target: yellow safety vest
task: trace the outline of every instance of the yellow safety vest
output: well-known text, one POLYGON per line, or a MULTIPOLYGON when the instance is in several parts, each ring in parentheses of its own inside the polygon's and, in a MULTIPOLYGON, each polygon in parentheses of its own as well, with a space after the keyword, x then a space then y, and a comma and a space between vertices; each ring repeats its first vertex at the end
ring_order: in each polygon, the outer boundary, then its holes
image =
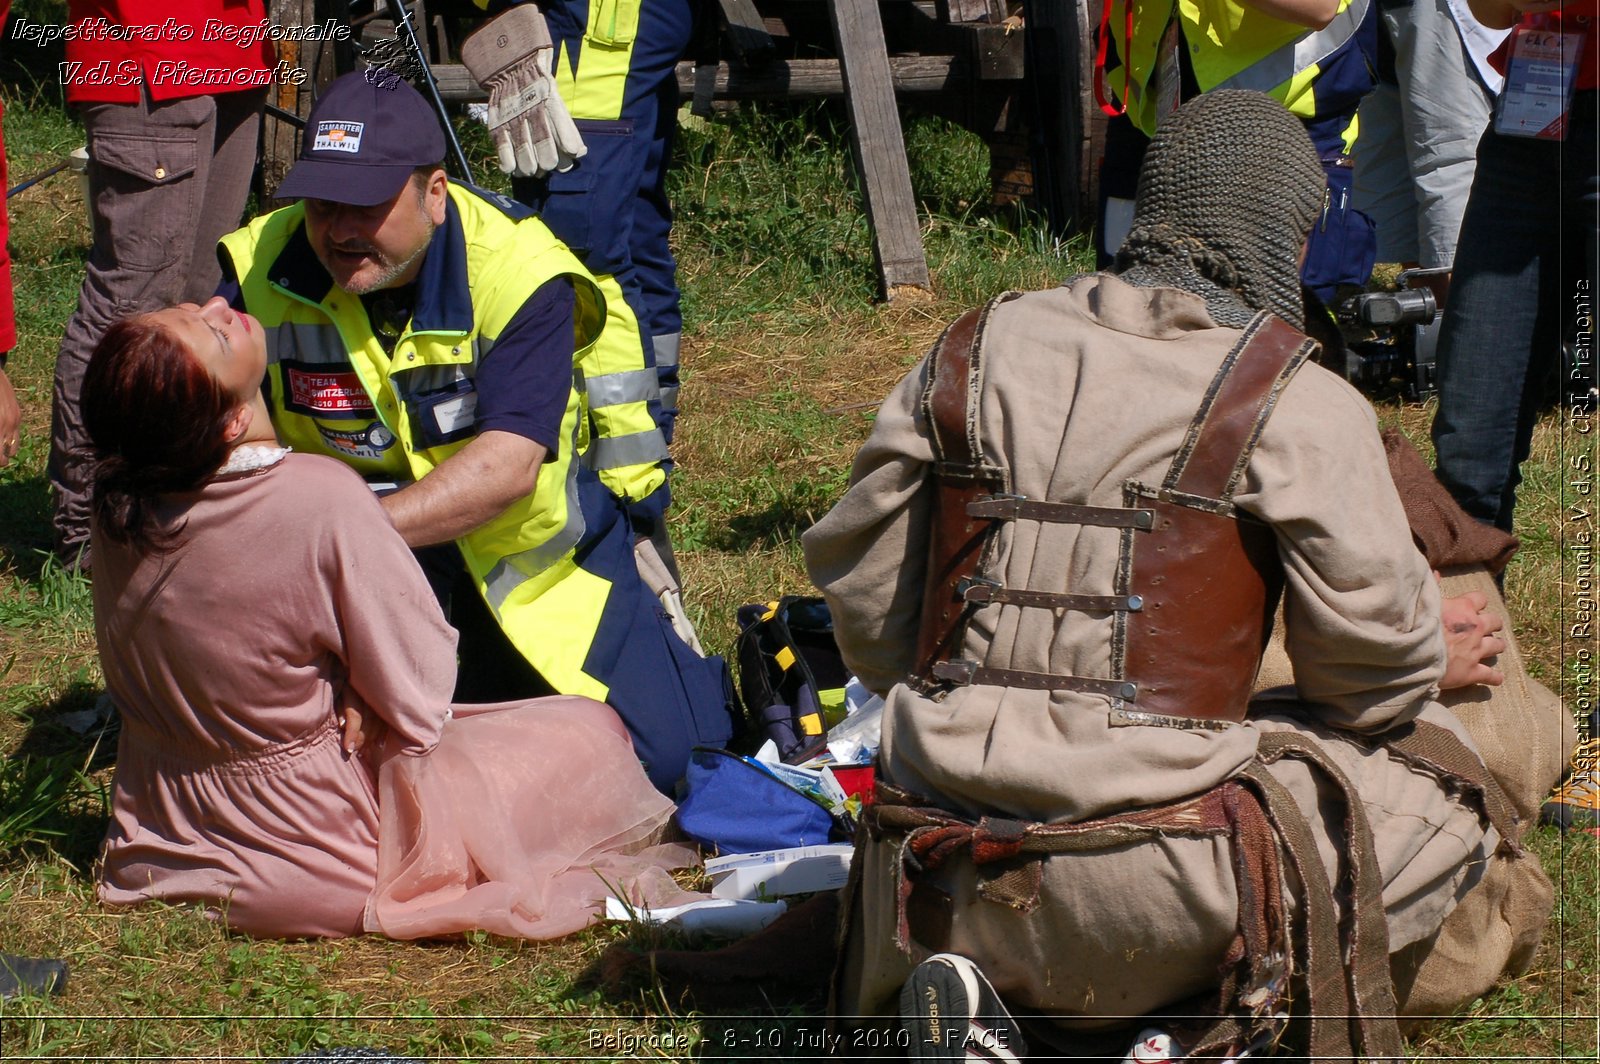
POLYGON ((1343 0, 1330 25, 1318 30, 1270 16, 1231 0, 1108 0, 1107 23, 1127 71, 1104 76, 1107 88, 1123 99, 1129 117, 1140 130, 1152 136, 1156 127, 1156 94, 1152 82, 1158 66, 1158 50, 1168 22, 1177 17, 1181 47, 1186 48, 1201 92, 1220 88, 1247 89, 1269 93, 1304 120, 1319 116, 1314 83, 1322 71, 1321 63, 1351 41, 1366 15, 1372 0, 1343 0), (1126 41, 1126 4, 1133 8, 1133 42, 1126 41))
POLYGON ((374 334, 361 300, 334 287, 305 239, 302 204, 275 211, 222 238, 221 245, 241 288, 244 305, 264 326, 268 349, 268 403, 281 440, 297 450, 336 457, 371 480, 416 480, 426 475, 473 438, 476 367, 527 299, 543 284, 561 275, 571 279, 577 296, 574 376, 561 426, 561 446, 541 464, 534 493, 457 541, 470 572, 512 643, 557 691, 605 699, 608 687, 581 670, 610 590, 610 581, 577 567, 573 551, 586 531, 577 485, 578 465, 650 455, 645 461, 598 471, 608 486, 631 483, 643 496, 664 481, 658 462, 667 452, 642 397, 655 372, 644 367, 636 324, 620 293, 606 294, 573 255, 524 207, 495 194, 451 183, 446 223, 436 233, 417 283, 417 312, 388 354, 374 334))

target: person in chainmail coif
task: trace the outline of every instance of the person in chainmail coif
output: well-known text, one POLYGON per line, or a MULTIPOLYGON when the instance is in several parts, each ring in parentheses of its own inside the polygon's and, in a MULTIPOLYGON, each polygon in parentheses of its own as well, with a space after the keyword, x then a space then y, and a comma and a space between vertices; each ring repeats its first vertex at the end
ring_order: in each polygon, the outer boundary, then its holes
POLYGON ((1297 328, 1305 327, 1299 267, 1306 241, 1324 199, 1323 171, 1304 126, 1278 102, 1260 92, 1217 90, 1195 99, 1165 123, 1154 138, 1141 171, 1132 228, 1116 256, 1112 271, 1129 283, 1145 287, 1175 287, 1201 295, 1217 324, 1243 327, 1257 311, 1269 310, 1297 328))
POLYGON ((1131 232, 1110 272, 1082 276, 1050 291, 1005 294, 956 321, 883 403, 842 500, 802 537, 809 574, 828 600, 845 664, 885 700, 875 793, 854 858, 833 1005, 867 1028, 853 1044, 907 1045, 914 1060, 1023 1060, 1028 1050, 1141 1061, 1267 1055, 1287 1033, 1310 1058, 1392 1060, 1402 1055, 1396 1016, 1452 1011, 1533 956, 1552 892, 1538 862, 1519 857, 1517 810, 1533 809, 1561 768, 1561 707, 1459 717, 1436 700, 1442 686, 1496 682, 1484 659, 1507 648, 1473 609, 1462 651, 1445 656, 1440 591, 1412 538, 1370 406, 1343 378, 1311 363, 1298 264, 1323 202, 1324 176, 1306 133, 1280 104, 1262 95, 1214 90, 1164 120, 1145 162, 1131 232), (1251 699, 1279 592, 1294 687, 1273 703, 1251 699), (1287 1014, 1319 1016, 1309 1027, 1284 1026, 1287 1014), (1518 770, 1507 752, 1537 748, 1518 770))

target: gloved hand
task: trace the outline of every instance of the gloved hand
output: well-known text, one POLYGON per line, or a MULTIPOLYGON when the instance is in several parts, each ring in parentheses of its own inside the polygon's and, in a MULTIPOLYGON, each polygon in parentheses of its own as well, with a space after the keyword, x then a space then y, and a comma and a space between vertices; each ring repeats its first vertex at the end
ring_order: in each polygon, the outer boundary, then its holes
POLYGON ((487 121, 503 172, 531 178, 570 168, 587 150, 556 88, 552 74, 554 46, 541 12, 532 4, 519 4, 482 27, 467 39, 460 50, 465 66, 490 97, 487 121))

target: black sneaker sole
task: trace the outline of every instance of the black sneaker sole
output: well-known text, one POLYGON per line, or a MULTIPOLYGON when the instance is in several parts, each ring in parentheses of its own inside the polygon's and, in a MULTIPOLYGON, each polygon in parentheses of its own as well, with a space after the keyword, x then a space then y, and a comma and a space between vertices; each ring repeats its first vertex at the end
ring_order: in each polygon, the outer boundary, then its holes
POLYGON ((948 964, 923 964, 918 967, 902 989, 900 1003, 901 1022, 910 1037, 909 1060, 923 1062, 966 1061, 965 1045, 969 1031, 968 1017, 971 1013, 966 987, 959 973, 948 964))
POLYGON ((980 1061, 1015 1062, 1026 1056, 1027 1051, 1022 1032, 979 972, 975 973, 977 1000, 972 1000, 972 992, 955 966, 937 960, 920 964, 902 989, 900 1003, 902 1026, 909 1036, 908 1059, 931 1064, 954 1061, 980 1061))

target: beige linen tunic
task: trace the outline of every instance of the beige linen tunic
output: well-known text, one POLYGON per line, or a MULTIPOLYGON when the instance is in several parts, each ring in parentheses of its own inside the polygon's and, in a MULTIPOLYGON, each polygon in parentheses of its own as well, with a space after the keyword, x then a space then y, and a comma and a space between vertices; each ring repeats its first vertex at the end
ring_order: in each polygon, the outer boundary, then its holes
MULTIPOLYGON (((1196 794, 1228 779, 1253 759, 1260 729, 1292 727, 1316 734, 1355 782, 1376 832, 1392 950, 1428 937, 1478 875, 1497 838, 1429 778, 1339 735, 1340 730, 1373 734, 1421 716, 1466 735, 1434 698, 1443 663, 1438 590, 1412 540, 1391 482, 1371 407, 1342 378, 1307 364, 1284 391, 1234 498, 1240 508, 1274 527, 1286 576, 1286 642, 1301 700, 1277 707, 1291 713, 1212 730, 1111 725, 1106 696, 970 686, 934 702, 900 683, 912 666, 931 524, 930 447, 920 408, 926 361, 886 399, 842 501, 803 537, 810 574, 829 600, 844 658, 869 687, 888 692, 880 766, 888 780, 951 808, 1037 820, 1080 820, 1196 794)), ((1140 288, 1097 274, 1056 290, 1024 296, 995 310, 983 342, 982 441, 1027 498, 1121 507, 1125 483, 1159 485, 1209 382, 1240 332, 1217 326, 1198 297, 1179 290, 1140 288)), ((1226 841, 1168 839, 1104 853, 1052 857, 1045 862, 1045 904, 1029 916, 974 898, 969 864, 953 861, 934 876, 955 900, 951 949, 977 958, 1007 999, 1056 1014, 1091 1017, 1141 1014, 1215 985, 1217 966, 1236 923, 1235 891, 1226 841)), ((1109 615, 992 604, 977 610, 962 653, 990 667, 1106 678, 1112 665, 1109 615)), ((1118 543, 1115 529, 1019 521, 1002 523, 990 579, 1034 590, 1111 596, 1118 543)), ((922 948, 905 957, 892 944, 891 853, 869 844, 839 1007, 865 1015, 885 1011, 922 948)), ((1342 840, 1319 816, 1317 782, 1304 767, 1286 761, 1273 769, 1312 820, 1326 865, 1335 873, 1342 840)))

